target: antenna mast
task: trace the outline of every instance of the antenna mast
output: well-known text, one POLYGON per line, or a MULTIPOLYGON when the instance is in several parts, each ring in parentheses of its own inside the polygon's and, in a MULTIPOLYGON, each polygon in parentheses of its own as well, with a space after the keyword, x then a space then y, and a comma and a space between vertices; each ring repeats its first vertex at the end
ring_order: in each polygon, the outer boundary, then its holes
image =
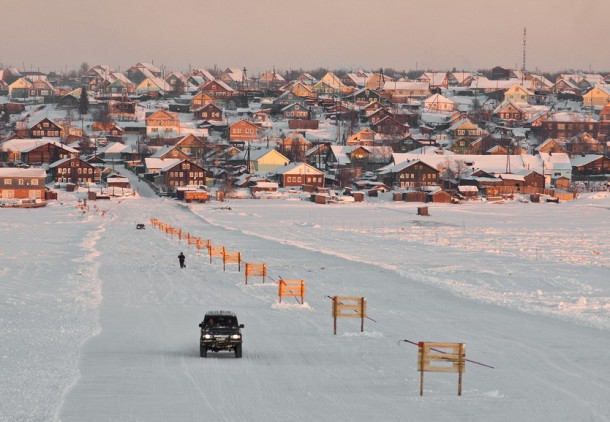
POLYGON ((526 31, 526 27, 524 27, 523 34, 523 54, 522 71, 525 72, 526 68, 526 42, 527 38, 526 31))

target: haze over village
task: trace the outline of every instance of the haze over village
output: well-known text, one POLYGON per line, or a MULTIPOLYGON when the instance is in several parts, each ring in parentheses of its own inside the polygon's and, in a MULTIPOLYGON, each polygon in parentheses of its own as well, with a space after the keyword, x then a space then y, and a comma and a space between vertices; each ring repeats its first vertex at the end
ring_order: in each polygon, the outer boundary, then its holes
POLYGON ((289 1, 176 2, 52 0, 43 8, 31 1, 10 2, 0 36, 0 292, 0 421, 294 421, 379 420, 474 421, 555 420, 610 421, 610 383, 603 368, 610 357, 610 224, 610 63, 602 50, 610 4, 589 0, 579 3, 517 0, 504 8, 471 0, 432 6, 427 1, 312 1, 305 6, 289 1))

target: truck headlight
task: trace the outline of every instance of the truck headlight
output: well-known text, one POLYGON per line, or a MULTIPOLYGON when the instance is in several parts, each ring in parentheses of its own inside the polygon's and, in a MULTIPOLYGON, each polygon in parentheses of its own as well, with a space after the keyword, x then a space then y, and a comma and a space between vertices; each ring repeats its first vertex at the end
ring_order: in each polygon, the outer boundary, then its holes
POLYGON ((210 334, 206 334, 202 337, 205 339, 212 339, 212 335, 210 334))
POLYGON ((233 334, 232 336, 231 334, 231 339, 238 340, 242 337, 241 336, 240 334, 233 334))

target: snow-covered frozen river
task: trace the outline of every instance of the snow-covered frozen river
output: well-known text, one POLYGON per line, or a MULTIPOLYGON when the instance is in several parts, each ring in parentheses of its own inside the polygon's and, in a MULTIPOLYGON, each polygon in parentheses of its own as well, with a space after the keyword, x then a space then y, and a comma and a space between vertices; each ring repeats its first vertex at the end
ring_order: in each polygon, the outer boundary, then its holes
POLYGON ((297 201, 233 201, 190 206, 155 197, 141 184, 140 197, 106 202, 91 203, 84 214, 69 197, 37 210, 0 210, 0 421, 39 420, 86 421, 187 421, 191 420, 256 421, 390 420, 467 421, 561 420, 610 421, 610 382, 604 369, 610 357, 610 224, 610 198, 602 194, 566 204, 473 204, 430 206, 430 217, 417 217, 414 204, 387 202, 326 206, 297 201), (427 374, 424 396, 420 398, 417 348, 400 340, 466 342, 466 358, 492 365, 494 370, 467 363, 462 396, 457 398, 457 374, 427 374), (198 353, 198 324, 207 310, 232 309, 244 325, 244 358, 221 353, 202 360, 198 353), (152 217, 241 253, 246 262, 266 262, 272 281, 244 283, 244 276, 233 264, 224 271, 217 257, 212 264, 192 247, 149 226, 152 217), (341 319, 334 337, 329 296, 366 296, 369 317, 361 334, 359 319, 341 319), (307 281, 306 305, 290 301, 278 304, 276 280, 280 277, 307 281), (182 250, 187 256, 187 269, 179 269, 177 255, 182 250), (141 221, 147 224, 147 230, 134 230, 141 221))

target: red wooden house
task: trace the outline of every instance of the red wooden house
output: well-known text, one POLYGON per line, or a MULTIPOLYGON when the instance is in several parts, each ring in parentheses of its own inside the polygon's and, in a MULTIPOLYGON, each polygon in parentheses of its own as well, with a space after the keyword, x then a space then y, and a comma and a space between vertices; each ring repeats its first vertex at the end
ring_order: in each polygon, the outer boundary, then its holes
POLYGON ((18 168, 0 168, 0 199, 7 199, 45 198, 45 188, 46 170, 39 168, 30 168, 26 169, 18 168))
POLYGON ((229 127, 229 141, 243 141, 256 140, 258 137, 258 126, 246 120, 242 120, 234 124, 229 127))
POLYGON ((62 135, 63 129, 62 127, 48 118, 43 118, 43 119, 29 128, 29 137, 33 138, 52 137, 59 137, 62 135))
POLYGON ((59 182, 66 182, 80 184, 97 183, 100 179, 100 169, 87 162, 75 157, 61 159, 49 165, 49 170, 53 176, 54 181, 59 182))
POLYGON ((204 168, 188 160, 184 160, 170 165, 161 169, 157 178, 156 181, 170 189, 175 189, 182 186, 198 186, 205 185, 206 179, 206 172, 204 168))

